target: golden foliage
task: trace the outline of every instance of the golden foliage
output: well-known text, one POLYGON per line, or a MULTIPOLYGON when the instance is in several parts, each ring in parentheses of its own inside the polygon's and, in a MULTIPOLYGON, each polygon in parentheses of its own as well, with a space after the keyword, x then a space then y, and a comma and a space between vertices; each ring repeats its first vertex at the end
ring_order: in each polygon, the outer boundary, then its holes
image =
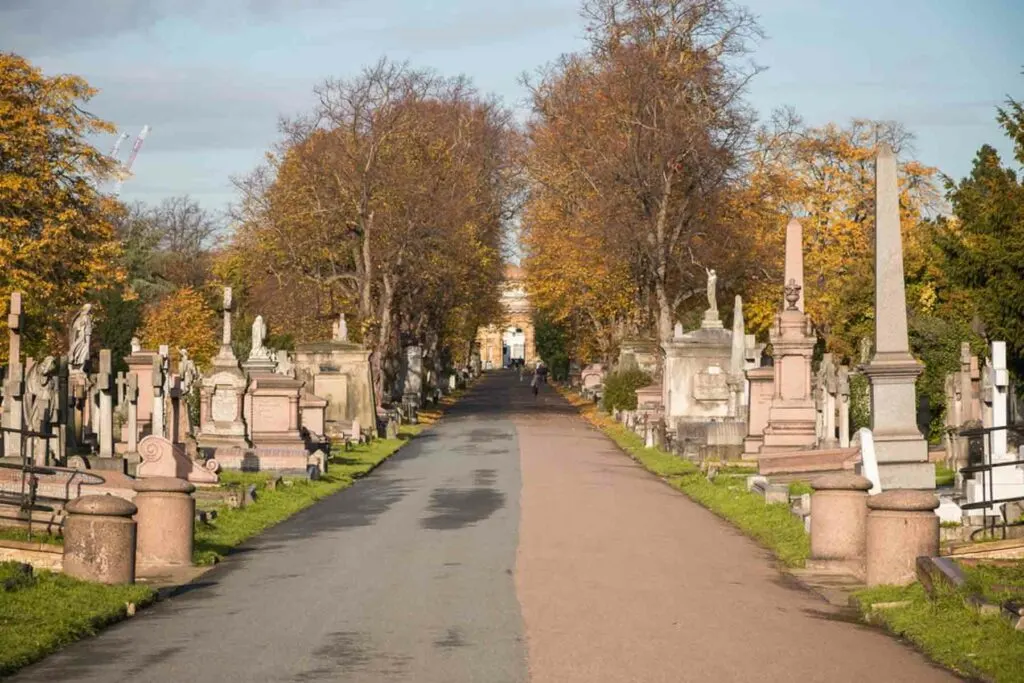
MULTIPOLYGON (((119 265, 120 248, 112 220, 123 209, 116 201, 99 193, 94 185, 108 176, 112 162, 85 140, 89 134, 114 131, 111 125, 96 118, 80 108, 97 92, 79 77, 63 75, 48 78, 18 55, 0 53, 0 294, 6 299, 11 291, 21 290, 30 333, 24 336, 26 353, 57 352, 65 342, 64 317, 96 292, 121 282, 125 276, 119 265)), ((6 344, 0 354, 6 355, 6 344)))
POLYGON ((217 314, 202 295, 189 286, 177 290, 147 308, 139 336, 145 348, 154 349, 165 343, 174 351, 185 348, 198 365, 205 365, 219 349, 218 321, 217 314))

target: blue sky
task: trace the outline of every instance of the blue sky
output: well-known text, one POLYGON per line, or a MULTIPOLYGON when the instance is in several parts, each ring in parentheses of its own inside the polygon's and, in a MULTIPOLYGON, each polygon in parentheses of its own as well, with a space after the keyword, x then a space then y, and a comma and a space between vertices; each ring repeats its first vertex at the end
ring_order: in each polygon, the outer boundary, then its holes
MULTIPOLYGON (((277 118, 310 109, 312 87, 328 76, 348 77, 383 54, 450 75, 467 73, 481 90, 492 92, 525 112, 524 92, 518 76, 583 45, 577 0, 200 0, 0 0, 0 49, 17 51, 50 73, 80 73, 102 91, 88 107, 134 137, 145 123, 153 127, 121 197, 154 203, 170 195, 189 194, 211 209, 224 209, 235 197, 229 178, 252 170, 277 138, 277 118)), ((791 105, 808 123, 842 122, 855 117, 899 120, 917 136, 916 157, 956 177, 966 174, 980 144, 992 143, 1009 159, 1010 149, 994 121, 995 108, 1008 95, 1024 99, 1024 3, 1017 0, 748 0, 767 35, 753 55, 768 70, 753 81, 749 99, 765 117, 776 107, 791 105)), ((106 150, 115 141, 112 136, 98 142, 106 150)))

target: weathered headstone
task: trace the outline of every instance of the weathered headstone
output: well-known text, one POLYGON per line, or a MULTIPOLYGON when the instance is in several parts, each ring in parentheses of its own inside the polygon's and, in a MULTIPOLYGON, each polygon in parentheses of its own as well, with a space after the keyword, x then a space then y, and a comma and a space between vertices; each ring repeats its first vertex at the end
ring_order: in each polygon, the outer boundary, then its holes
MULTIPOLYGON (((20 338, 23 321, 21 292, 11 292, 9 312, 7 322, 9 337, 8 369, 4 385, 3 418, 4 427, 14 430, 22 430, 22 397, 24 389, 24 373, 20 353, 20 338)), ((21 448, 21 434, 9 431, 4 434, 4 455, 11 457, 19 457, 21 448)))
POLYGON ((929 462, 927 444, 916 423, 916 404, 915 381, 924 368, 910 353, 909 345, 896 159, 888 145, 883 142, 876 160, 875 291, 875 347, 871 362, 861 368, 871 383, 872 429, 883 488, 935 489, 934 466, 929 462))

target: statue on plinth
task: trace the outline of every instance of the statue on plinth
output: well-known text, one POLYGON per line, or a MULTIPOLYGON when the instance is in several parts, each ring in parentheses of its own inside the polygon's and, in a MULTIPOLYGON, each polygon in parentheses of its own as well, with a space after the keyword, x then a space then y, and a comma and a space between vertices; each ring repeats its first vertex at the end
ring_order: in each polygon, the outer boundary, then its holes
POLYGON ((71 324, 71 335, 69 357, 69 365, 73 370, 82 371, 89 357, 93 321, 91 311, 92 305, 86 302, 76 315, 71 324))
POLYGON ((251 347, 249 359, 270 359, 270 354, 269 350, 264 344, 267 334, 267 327, 261 315, 257 315, 252 326, 252 334, 251 347))

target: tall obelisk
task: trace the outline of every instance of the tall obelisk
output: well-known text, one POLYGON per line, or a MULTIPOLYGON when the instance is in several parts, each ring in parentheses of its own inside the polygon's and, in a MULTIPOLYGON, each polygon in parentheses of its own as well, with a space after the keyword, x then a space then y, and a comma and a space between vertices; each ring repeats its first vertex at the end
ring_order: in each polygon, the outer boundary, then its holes
POLYGON ((899 208, 899 191, 896 159, 890 147, 882 143, 876 161, 876 192, 875 351, 870 362, 861 368, 871 385, 872 432, 883 490, 896 488, 935 489, 934 467, 929 461, 927 444, 916 423, 915 379, 923 372, 923 365, 910 355, 899 208))

